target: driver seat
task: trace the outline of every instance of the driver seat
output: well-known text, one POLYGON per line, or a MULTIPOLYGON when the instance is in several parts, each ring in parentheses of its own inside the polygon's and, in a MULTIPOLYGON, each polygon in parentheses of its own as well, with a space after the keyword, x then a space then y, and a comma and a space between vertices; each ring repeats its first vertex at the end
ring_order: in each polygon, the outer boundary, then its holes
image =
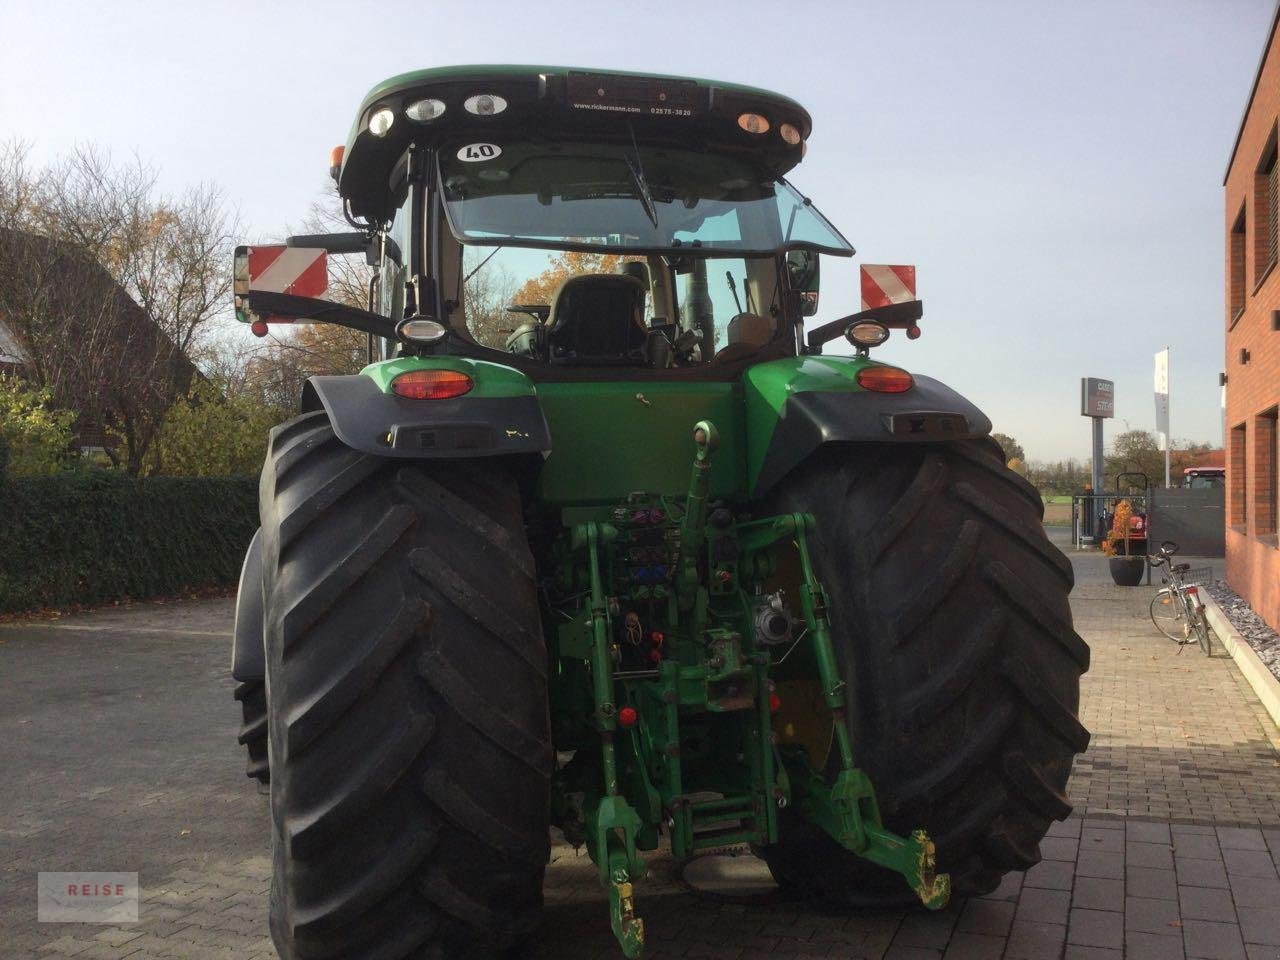
POLYGON ((645 365, 644 346, 647 334, 644 323, 645 285, 636 277, 623 274, 586 274, 569 278, 562 283, 554 295, 547 324, 551 362, 560 364, 645 365))

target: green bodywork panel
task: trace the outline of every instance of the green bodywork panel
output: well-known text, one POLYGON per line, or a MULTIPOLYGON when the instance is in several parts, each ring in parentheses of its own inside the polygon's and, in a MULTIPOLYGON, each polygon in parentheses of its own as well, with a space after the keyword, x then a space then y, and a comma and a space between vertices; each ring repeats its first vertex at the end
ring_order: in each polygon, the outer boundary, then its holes
POLYGON ((636 490, 665 495, 680 495, 688 488, 688 462, 694 448, 691 425, 705 419, 716 422, 721 440, 710 490, 713 499, 740 499, 746 496, 746 445, 741 384, 717 382, 650 382, 578 382, 538 384, 537 394, 551 431, 553 449, 540 475, 538 498, 551 506, 615 503, 636 490))
POLYGON ((666 495, 679 495, 687 485, 687 460, 693 447, 687 424, 710 419, 721 433, 710 495, 714 499, 744 501, 753 490, 788 397, 801 392, 864 393, 855 378, 859 370, 875 362, 861 357, 819 356, 787 357, 749 367, 741 382, 613 381, 534 382, 522 372, 499 363, 452 356, 406 357, 371 364, 361 371, 387 393, 394 378, 407 371, 432 368, 456 370, 470 375, 476 385, 466 396, 479 398, 537 396, 551 431, 553 449, 540 474, 538 499, 547 506, 560 508, 615 503, 637 490, 666 495))
POLYGON ((518 397, 535 395, 536 391, 533 382, 523 373, 506 365, 463 357, 426 357, 406 356, 367 365, 361 372, 375 381, 383 392, 390 392, 391 381, 401 374, 414 370, 433 369, 451 370, 464 373, 471 377, 475 385, 466 396, 480 398, 518 397))
POLYGON ((753 489, 786 401, 793 394, 813 391, 851 393, 867 392, 855 380, 858 370, 875 363, 867 358, 816 355, 784 358, 756 365, 748 369, 744 375, 745 427, 747 442, 747 489, 753 489))

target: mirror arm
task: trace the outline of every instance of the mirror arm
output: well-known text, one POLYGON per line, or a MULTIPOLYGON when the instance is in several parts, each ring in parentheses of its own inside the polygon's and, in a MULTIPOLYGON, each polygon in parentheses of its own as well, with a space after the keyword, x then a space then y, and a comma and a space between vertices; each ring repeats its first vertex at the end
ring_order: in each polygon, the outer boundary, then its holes
POLYGON ((875 320, 890 328, 907 329, 923 316, 923 304, 919 299, 902 303, 895 303, 862 311, 824 324, 810 331, 807 336, 807 344, 810 351, 815 351, 823 344, 843 336, 845 330, 854 323, 864 320, 875 320))
POLYGON ((250 290, 247 299, 249 311, 261 317, 272 316, 334 324, 392 340, 396 337, 395 328, 390 318, 364 310, 331 301, 274 292, 250 290))
MULTIPOLYGON (((371 264, 376 265, 378 249, 373 236, 367 233, 357 232, 345 232, 341 233, 297 235, 287 237, 285 243, 287 247, 312 248, 322 249, 331 254, 351 254, 364 253, 367 259, 372 256, 371 264)), ((396 242, 388 236, 385 240, 387 256, 398 265, 402 265, 402 254, 396 242)))

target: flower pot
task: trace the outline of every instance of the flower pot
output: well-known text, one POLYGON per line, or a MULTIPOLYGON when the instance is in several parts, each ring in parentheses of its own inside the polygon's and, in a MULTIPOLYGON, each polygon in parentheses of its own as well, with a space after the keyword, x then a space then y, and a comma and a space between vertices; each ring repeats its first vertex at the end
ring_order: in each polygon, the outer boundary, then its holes
POLYGON ((1145 570, 1145 556, 1114 556, 1109 559, 1110 570, 1114 583, 1121 586, 1136 586, 1141 583, 1145 570))

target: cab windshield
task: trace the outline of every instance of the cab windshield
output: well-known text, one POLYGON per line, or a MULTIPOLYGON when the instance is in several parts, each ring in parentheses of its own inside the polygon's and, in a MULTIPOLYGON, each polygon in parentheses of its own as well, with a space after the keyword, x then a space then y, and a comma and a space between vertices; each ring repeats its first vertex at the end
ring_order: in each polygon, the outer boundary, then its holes
POLYGON ((848 257, 853 249, 837 230, 789 184, 746 159, 676 148, 592 143, 497 142, 456 144, 439 152, 439 173, 450 229, 464 244, 494 244, 619 253, 665 253, 692 248, 727 253, 764 255, 801 247, 848 257))

